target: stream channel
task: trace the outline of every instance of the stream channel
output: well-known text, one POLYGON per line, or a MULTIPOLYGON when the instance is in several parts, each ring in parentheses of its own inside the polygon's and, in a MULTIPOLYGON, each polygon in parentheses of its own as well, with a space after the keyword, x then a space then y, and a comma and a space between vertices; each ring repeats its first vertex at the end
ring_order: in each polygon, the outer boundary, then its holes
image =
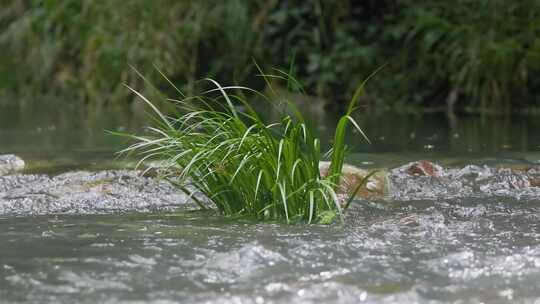
MULTIPOLYGON (((390 193, 380 198, 357 200, 342 225, 292 225, 256 222, 194 212, 194 205, 170 185, 150 177, 141 177, 131 170, 134 162, 114 155, 126 144, 123 139, 104 134, 104 130, 138 131, 144 120, 131 115, 79 113, 75 108, 59 115, 52 107, 45 106, 29 111, 7 106, 0 107, 0 154, 16 154, 26 161, 26 170, 0 177, 0 303, 399 303, 540 303, 540 205, 540 118, 532 116, 488 117, 466 116, 450 119, 443 114, 417 115, 360 115, 358 119, 373 142, 370 146, 351 133, 349 164, 365 168, 388 168, 390 193), (441 166, 437 174, 416 174, 409 163, 425 159, 441 166)), ((324 141, 328 141, 334 119, 317 126, 324 141)))

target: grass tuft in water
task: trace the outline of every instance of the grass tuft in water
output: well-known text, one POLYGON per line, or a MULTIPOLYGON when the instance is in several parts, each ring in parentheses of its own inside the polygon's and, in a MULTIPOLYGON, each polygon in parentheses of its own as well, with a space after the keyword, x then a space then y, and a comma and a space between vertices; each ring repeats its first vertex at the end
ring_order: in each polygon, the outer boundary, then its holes
MULTIPOLYGON (((136 152, 143 156, 140 163, 152 159, 166 160, 166 178, 194 199, 201 209, 208 209, 210 205, 195 198, 195 192, 201 192, 221 214, 229 216, 236 215, 248 216, 261 220, 274 220, 287 222, 330 223, 337 217, 343 221, 344 211, 341 204, 348 199, 339 196, 337 192, 345 155, 344 136, 349 123, 363 133, 350 114, 362 92, 363 83, 351 101, 346 114, 341 119, 336 129, 333 147, 327 154, 332 160, 328 176, 320 176, 319 163, 323 157, 320 141, 308 127, 300 111, 290 102, 286 102, 290 114, 284 114, 278 122, 265 123, 245 98, 243 93, 254 93, 275 106, 271 98, 246 87, 224 87, 212 79, 205 79, 214 87, 200 96, 178 100, 168 100, 176 106, 174 118, 166 115, 140 93, 127 87, 150 106, 155 115, 155 125, 148 128, 149 136, 130 135, 136 142, 122 152, 136 152), (243 110, 239 111, 235 105, 239 105, 243 110)), ((271 75, 263 75, 267 80, 271 75)))

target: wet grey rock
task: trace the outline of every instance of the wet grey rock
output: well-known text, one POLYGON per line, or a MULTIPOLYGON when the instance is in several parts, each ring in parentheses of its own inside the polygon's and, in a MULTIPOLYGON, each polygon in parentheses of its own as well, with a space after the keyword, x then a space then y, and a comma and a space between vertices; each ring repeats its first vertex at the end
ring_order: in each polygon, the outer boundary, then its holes
POLYGON ((154 178, 139 176, 139 171, 117 170, 90 172, 82 171, 65 173, 54 177, 49 177, 45 175, 13 175, 0 177, 0 215, 30 215, 72 213, 78 214, 93 213, 106 213, 124 211, 144 211, 160 209, 171 209, 187 205, 188 198, 168 182, 154 178))
POLYGON ((390 196, 393 199, 401 200, 424 199, 435 199, 441 197, 453 197, 463 195, 469 195, 473 193, 472 188, 461 180, 449 175, 447 171, 440 166, 433 164, 427 165, 427 161, 422 162, 413 162, 391 170, 388 177, 389 183, 388 187, 390 196))
MULTIPOLYGON (((131 211, 168 210, 180 207, 190 208, 195 207, 186 195, 168 182, 155 177, 141 176, 139 171, 119 170, 105 170, 107 171, 89 172, 83 171, 69 172, 52 177, 43 174, 31 175, 15 174, 0 176, 0 215, 89 214, 131 211)), ((379 182, 384 192, 371 190, 360 194, 361 199, 374 202, 387 201, 428 201, 461 198, 476 198, 510 197, 520 200, 533 199, 538 200, 540 196, 540 171, 536 168, 521 170, 472 165, 461 168, 449 169, 423 161, 404 165, 374 177, 374 182, 379 182)), ((365 172, 348 165, 346 174, 353 175, 352 181, 365 172)), ((454 217, 469 217, 466 209, 453 212, 454 217)), ((417 221, 406 222, 405 225, 417 225, 417 221)))
POLYGON ((15 174, 17 175, 4 176, 0 176, 0 198, 2 193, 28 184, 45 183, 49 182, 50 178, 45 175, 41 175, 27 174, 29 175, 15 174))
POLYGON ((0 155, 0 176, 10 174, 24 170, 25 164, 24 160, 19 157, 15 155, 9 154, 5 155, 0 155))
POLYGON ((506 192, 514 190, 526 189, 530 187, 530 183, 528 177, 524 174, 520 172, 515 172, 509 169, 499 169, 494 172, 494 174, 478 182, 481 191, 485 193, 491 193, 496 194, 499 192, 506 192))
POLYGON ((462 168, 452 169, 445 168, 425 161, 420 161, 407 164, 389 171, 388 181, 389 199, 399 200, 438 199, 466 197, 479 197, 494 196, 524 198, 540 198, 540 175, 535 168, 528 170, 516 170, 508 168, 498 168, 470 165, 462 168))
MULTIPOLYGON (((406 164, 388 171, 381 170, 369 179, 368 184, 359 191, 356 196, 358 199, 371 200, 394 200, 403 201, 428 199, 428 200, 449 198, 494 196, 515 197, 540 197, 540 167, 523 169, 511 168, 500 168, 484 166, 469 165, 462 168, 445 168, 437 164, 424 160, 406 164)), ((350 193, 362 179, 371 172, 351 165, 344 165, 342 181, 339 194, 350 193)), ((327 173, 329 162, 321 162, 319 167, 323 176, 327 173)), ((346 199, 348 195, 342 195, 346 199)))

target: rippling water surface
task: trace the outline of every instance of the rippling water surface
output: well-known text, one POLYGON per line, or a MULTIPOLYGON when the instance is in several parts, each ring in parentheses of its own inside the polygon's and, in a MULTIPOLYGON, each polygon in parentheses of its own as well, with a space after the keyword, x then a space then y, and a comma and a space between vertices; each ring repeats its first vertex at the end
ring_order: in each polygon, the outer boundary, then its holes
POLYGON ((346 303, 370 302, 392 303, 440 301, 445 302, 533 302, 540 294, 540 201, 521 201, 493 198, 444 201, 411 201, 404 203, 368 203, 356 206, 344 226, 291 226, 275 224, 257 224, 244 220, 228 219, 195 212, 85 216, 56 216, 0 219, 0 297, 3 301, 60 302, 86 302, 215 303, 346 303))
MULTIPOLYGON (((357 202, 344 225, 319 226, 260 224, 243 219, 233 219, 184 210, 173 212, 123 213, 104 215, 0 216, 0 303, 271 303, 435 303, 442 302, 465 303, 540 303, 540 198, 537 191, 501 188, 503 192, 477 190, 467 183, 457 184, 447 177, 444 184, 416 184, 420 195, 409 191, 397 201, 357 202), (451 192, 453 198, 438 196, 423 200, 418 198, 435 188, 441 193, 451 192)), ((461 168, 467 165, 540 165, 540 138, 536 131, 540 126, 538 117, 473 117, 447 118, 443 115, 419 116, 383 116, 369 115, 358 119, 374 144, 369 146, 357 139, 349 140, 354 152, 348 162, 367 167, 396 167, 413 160, 430 159, 446 165, 461 168)), ((24 111, 11 106, 0 108, 0 153, 16 153, 29 162, 27 173, 47 173, 53 175, 76 169, 91 170, 126 166, 114 158, 113 152, 126 145, 120 139, 105 135, 103 129, 137 131, 142 123, 130 116, 121 117, 108 113, 72 115, 45 104, 45 110, 24 111)), ((324 140, 332 132, 321 123, 320 128, 324 140)), ((497 189, 508 184, 494 184, 497 189)))

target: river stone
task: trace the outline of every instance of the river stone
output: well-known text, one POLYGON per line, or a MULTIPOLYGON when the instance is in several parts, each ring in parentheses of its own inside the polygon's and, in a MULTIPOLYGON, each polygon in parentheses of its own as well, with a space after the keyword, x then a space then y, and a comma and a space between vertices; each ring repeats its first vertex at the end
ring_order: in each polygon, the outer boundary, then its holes
POLYGON ((427 165, 427 160, 422 163, 418 162, 413 162, 394 169, 390 170, 388 177, 388 186, 389 198, 396 200, 407 200, 430 199, 434 199, 442 197, 458 197, 464 195, 466 196, 471 194, 475 191, 467 184, 463 184, 462 179, 456 179, 448 175, 446 170, 438 165, 432 164, 427 165))
POLYGON ((190 206, 188 197, 166 181, 154 178, 140 176, 140 171, 118 170, 108 170, 96 172, 89 172, 83 171, 71 172, 52 177, 45 175, 12 175, 0 177, 0 215, 8 214, 19 215, 59 214, 65 213, 90 214, 129 211, 169 210, 184 206, 190 206))
POLYGON ((407 164, 391 170, 388 177, 388 199, 401 200, 444 199, 463 197, 490 197, 494 196, 524 198, 538 198, 540 194, 540 181, 536 169, 531 169, 527 171, 510 168, 469 165, 462 168, 444 168, 426 161, 420 161, 407 164))
POLYGON ((536 187, 540 188, 540 166, 536 166, 538 167, 531 168, 527 171, 529 179, 529 184, 530 182, 531 187, 536 187))
MULTIPOLYGON (((362 186, 356 194, 356 198, 373 199, 382 199, 387 193, 387 183, 386 179, 387 173, 383 170, 377 170, 372 176, 368 178, 367 182, 362 186)), ((348 194, 355 190, 359 184, 363 181, 365 177, 369 175, 373 171, 371 171, 347 164, 344 164, 342 170, 342 176, 338 193, 346 199, 348 198, 348 194)), ((322 176, 327 176, 330 165, 330 162, 324 161, 319 162, 319 169, 322 176)))
POLYGON ((0 155, 0 176, 15 173, 23 170, 25 166, 25 162, 19 157, 15 155, 9 154, 7 155, 0 155))
POLYGON ((444 170, 441 166, 425 160, 418 160, 420 161, 413 162, 396 169, 401 170, 406 173, 413 176, 433 176, 438 177, 443 176, 444 170))
POLYGON ((529 184, 530 182, 531 187, 540 187, 540 177, 533 177, 529 179, 529 184))

